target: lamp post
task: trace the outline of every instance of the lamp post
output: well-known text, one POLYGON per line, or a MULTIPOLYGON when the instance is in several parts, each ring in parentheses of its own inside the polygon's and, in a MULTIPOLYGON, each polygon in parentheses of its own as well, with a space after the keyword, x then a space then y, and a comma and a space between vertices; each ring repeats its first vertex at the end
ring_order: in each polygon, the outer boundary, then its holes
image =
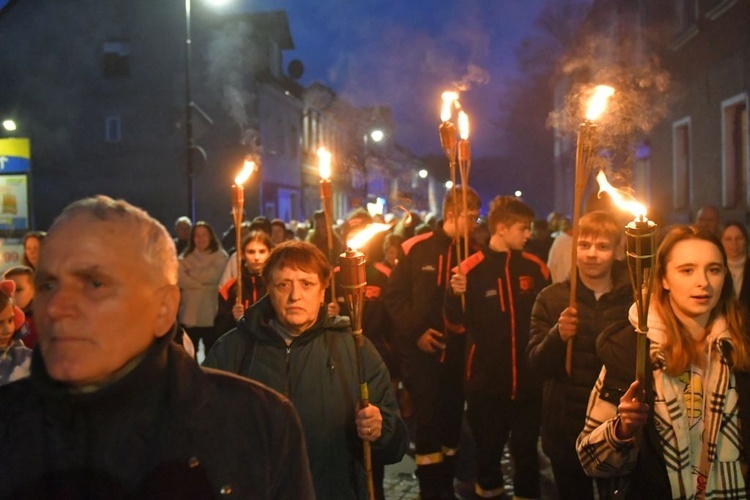
MULTIPOLYGON (((185 50, 185 80, 186 90, 185 113, 186 122, 185 126, 186 136, 186 172, 188 203, 188 213, 194 223, 196 219, 194 178, 193 150, 195 146, 193 134, 193 107, 191 78, 192 70, 192 55, 191 14, 192 0, 185 0, 185 21, 186 25, 185 50)), ((227 0, 210 0, 216 6, 226 3, 227 0)))

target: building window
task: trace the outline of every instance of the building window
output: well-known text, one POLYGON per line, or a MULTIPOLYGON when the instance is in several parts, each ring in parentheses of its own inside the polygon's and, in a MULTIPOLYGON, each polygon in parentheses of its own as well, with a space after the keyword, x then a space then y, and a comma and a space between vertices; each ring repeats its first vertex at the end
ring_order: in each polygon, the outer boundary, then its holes
POLYGON ((105 78, 115 78, 129 76, 130 74, 129 58, 130 52, 130 42, 121 40, 119 41, 108 41, 103 43, 102 52, 102 76, 105 78))
POLYGON ((108 143, 119 143, 121 140, 121 120, 120 115, 112 115, 105 118, 105 141, 108 143))
POLYGON ((690 202, 691 184, 690 180, 691 164, 690 118, 686 118, 673 123, 673 209, 683 209, 688 207, 690 202))
POLYGON ((749 140, 748 119, 748 96, 744 93, 722 102, 722 157, 723 205, 727 208, 750 205, 748 182, 750 166, 748 159, 748 144, 749 140))
POLYGON ((675 12, 675 34, 678 35, 686 31, 696 23, 698 16, 698 8, 696 0, 674 0, 675 12))

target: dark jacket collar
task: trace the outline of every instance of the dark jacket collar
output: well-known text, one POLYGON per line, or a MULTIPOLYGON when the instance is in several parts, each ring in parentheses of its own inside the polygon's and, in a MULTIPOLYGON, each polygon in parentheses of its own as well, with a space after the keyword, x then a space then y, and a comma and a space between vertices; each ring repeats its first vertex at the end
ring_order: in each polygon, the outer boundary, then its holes
POLYGON ((128 405, 132 398, 137 396, 141 398, 145 396, 144 392, 152 393, 156 400, 167 381, 161 374, 167 365, 167 352, 176 331, 176 324, 168 334, 156 340, 146 351, 139 363, 120 379, 91 392, 76 392, 68 385, 54 380, 49 376, 42 358, 40 348, 35 349, 32 358, 30 382, 42 397, 48 402, 54 405, 85 407, 94 406, 98 408, 106 408, 108 412, 116 412, 128 405))

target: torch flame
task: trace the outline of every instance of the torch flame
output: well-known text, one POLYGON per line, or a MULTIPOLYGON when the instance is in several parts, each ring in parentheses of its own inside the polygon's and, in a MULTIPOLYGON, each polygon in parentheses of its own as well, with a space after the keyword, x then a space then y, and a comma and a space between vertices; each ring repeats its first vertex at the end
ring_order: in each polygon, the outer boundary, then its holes
POLYGON ((331 176, 331 154, 325 147, 321 147, 317 150, 317 154, 319 159, 319 174, 321 178, 325 180, 329 180, 331 176))
POLYGON ((631 212, 636 218, 645 218, 646 212, 646 206, 638 202, 629 195, 620 190, 613 187, 608 181, 605 173, 601 170, 597 175, 596 179, 600 187, 599 193, 604 192, 608 193, 618 208, 631 212))
POLYGON ((443 91, 442 96, 443 104, 441 112, 441 121, 445 122, 449 121, 451 117, 451 106, 454 102, 458 100, 458 93, 451 91, 443 91))
POLYGON ((347 246, 352 249, 357 250, 362 247, 373 237, 377 234, 384 231, 389 230, 392 226, 391 224, 373 223, 368 225, 357 233, 351 238, 347 240, 347 246))
POLYGON ((235 184, 239 186, 244 184, 250 176, 256 169, 256 165, 254 161, 250 159, 245 159, 242 170, 239 173, 235 178, 235 184))
POLYGON ((600 85, 595 88, 593 93, 588 102, 586 117, 588 120, 593 121, 597 119, 603 113, 606 108, 608 99, 613 95, 615 91, 614 88, 606 85, 600 85))
POLYGON ((469 136, 469 120, 468 116, 462 109, 459 113, 459 130, 460 136, 462 140, 468 140, 469 136))

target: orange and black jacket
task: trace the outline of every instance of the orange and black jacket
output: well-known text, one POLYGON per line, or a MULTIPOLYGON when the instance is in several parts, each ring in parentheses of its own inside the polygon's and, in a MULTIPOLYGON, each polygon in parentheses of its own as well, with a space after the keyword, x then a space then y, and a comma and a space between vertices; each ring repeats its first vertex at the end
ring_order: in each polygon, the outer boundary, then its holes
MULTIPOLYGON (((214 327, 218 335, 222 335, 237 326, 237 322, 232 313, 232 309, 236 302, 237 298, 237 278, 235 277, 225 282, 219 289, 218 308, 214 323, 214 327)), ((255 303, 266 294, 266 288, 265 283, 260 274, 252 273, 243 265, 242 284, 243 292, 242 299, 245 310, 255 303)))
POLYGON ((451 269, 457 265, 453 240, 442 229, 442 224, 438 224, 435 231, 415 236, 405 241, 402 245, 404 255, 393 269, 386 288, 384 298, 385 305, 393 323, 400 346, 405 349, 416 348, 416 343, 420 336, 429 328, 445 333, 446 325, 443 315, 443 306, 444 298, 449 287, 451 269))
POLYGON ((549 270, 543 262, 532 254, 520 251, 498 252, 485 248, 462 262, 461 267, 467 277, 466 306, 463 312, 460 296, 449 294, 445 302, 446 320, 457 328, 465 327, 472 343, 467 364, 467 391, 490 393, 517 399, 541 396, 539 379, 531 374, 528 364, 526 350, 529 339, 531 311, 537 294, 550 283, 549 270))

